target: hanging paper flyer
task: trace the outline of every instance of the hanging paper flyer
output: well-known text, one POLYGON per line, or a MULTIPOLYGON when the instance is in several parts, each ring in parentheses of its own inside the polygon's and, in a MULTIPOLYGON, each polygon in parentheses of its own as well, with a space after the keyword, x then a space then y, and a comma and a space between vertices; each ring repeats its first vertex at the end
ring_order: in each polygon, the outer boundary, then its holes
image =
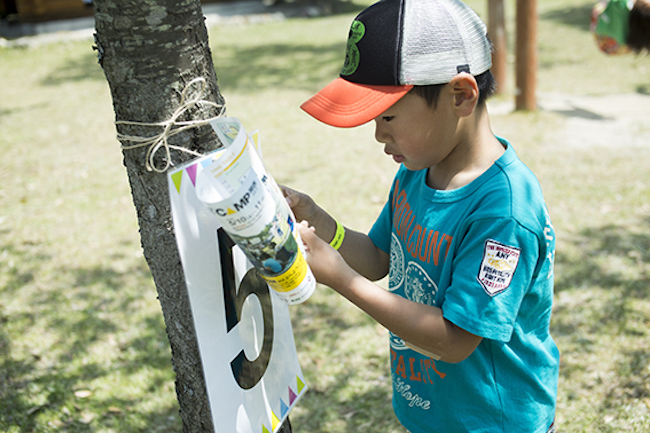
POLYGON ((223 117, 209 122, 225 147, 211 154, 212 162, 197 176, 196 195, 219 221, 226 232, 241 249, 271 287, 289 304, 301 303, 310 297, 316 287, 316 281, 306 261, 295 218, 275 181, 266 169, 253 141, 246 133, 240 121, 235 118, 223 117))

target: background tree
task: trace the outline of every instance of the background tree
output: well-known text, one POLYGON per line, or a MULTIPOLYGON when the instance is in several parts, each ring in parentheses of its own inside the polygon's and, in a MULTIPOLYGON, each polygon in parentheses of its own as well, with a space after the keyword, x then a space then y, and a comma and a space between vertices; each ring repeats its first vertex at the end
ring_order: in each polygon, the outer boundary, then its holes
MULTIPOLYGON (((204 99, 219 103, 223 102, 213 64, 200 0, 95 0, 96 48, 99 62, 103 69, 111 91, 116 120, 149 123, 168 120, 180 104, 181 94, 186 85, 196 77, 205 77, 207 84, 204 99)), ((139 223, 143 252, 154 279, 165 322, 172 353, 172 362, 176 375, 176 389, 184 432, 213 432, 212 420, 189 300, 173 230, 167 182, 167 175, 146 169, 147 148, 124 149, 124 159, 139 223)), ((173 137, 174 144, 203 154, 216 147, 215 136, 209 125, 186 130, 173 137)), ((141 125, 118 125, 118 133, 134 136, 151 136, 161 132, 160 128, 141 125)), ((181 120, 201 119, 217 114, 213 108, 199 106, 189 110, 181 120)), ((172 150, 170 155, 173 163, 177 165, 191 158, 189 154, 172 150)), ((158 167, 166 165, 165 151, 161 150, 154 155, 154 164, 158 167)), ((123 145, 133 144, 124 140, 123 145)))

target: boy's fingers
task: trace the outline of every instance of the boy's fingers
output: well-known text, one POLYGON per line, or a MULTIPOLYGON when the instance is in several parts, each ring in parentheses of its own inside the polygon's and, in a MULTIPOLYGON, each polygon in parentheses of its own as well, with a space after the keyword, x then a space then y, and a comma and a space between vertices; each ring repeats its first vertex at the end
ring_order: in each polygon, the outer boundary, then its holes
POLYGON ((308 245, 312 245, 319 239, 315 233, 315 227, 310 227, 307 221, 302 221, 299 225, 298 229, 301 237, 304 242, 308 245))
POLYGON ((292 195, 292 191, 288 188, 284 186, 280 185, 279 186, 281 191, 283 195, 283 196, 289 205, 291 206, 291 200, 290 195, 292 195))
POLYGON ((313 240, 312 235, 315 233, 308 226, 305 221, 304 221, 299 224, 298 229, 301 239, 305 247, 307 252, 311 252, 311 247, 313 240))
POLYGON ((280 186, 281 190, 286 201, 289 205, 290 207, 294 207, 295 206, 299 203, 300 199, 300 195, 294 190, 285 186, 280 186))
POLYGON ((306 236, 310 238, 312 240, 314 235, 315 236, 314 232, 315 232, 314 228, 309 226, 308 222, 304 221, 300 222, 300 223, 298 228, 301 236, 306 236))
POLYGON ((279 186, 284 197, 287 197, 293 194, 294 192, 293 190, 285 186, 281 185, 279 185, 279 186))

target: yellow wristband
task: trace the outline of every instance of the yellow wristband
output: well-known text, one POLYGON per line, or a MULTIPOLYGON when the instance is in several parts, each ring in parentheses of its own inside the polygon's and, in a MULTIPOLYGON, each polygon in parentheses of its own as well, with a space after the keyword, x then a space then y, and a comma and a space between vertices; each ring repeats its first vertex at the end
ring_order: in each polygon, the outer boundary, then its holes
POLYGON ((338 250, 342 244, 344 240, 345 234, 345 230, 343 226, 337 221, 336 222, 336 231, 333 239, 330 243, 331 246, 336 250, 338 250))

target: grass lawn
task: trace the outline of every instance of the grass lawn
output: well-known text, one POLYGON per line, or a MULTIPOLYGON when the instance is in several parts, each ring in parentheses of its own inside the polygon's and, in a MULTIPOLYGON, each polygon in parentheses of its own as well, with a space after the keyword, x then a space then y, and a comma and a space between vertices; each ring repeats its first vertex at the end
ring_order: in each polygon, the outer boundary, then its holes
MULTIPOLYGON (((154 287, 142 255, 135 214, 115 132, 110 94, 89 39, 28 47, 0 48, 0 264, 0 432, 181 432, 165 327, 154 287)), ((541 109, 528 114, 496 109, 492 121, 495 132, 510 139, 520 156, 540 178, 557 233, 556 290, 552 331, 562 353, 557 419, 560 432, 650 432, 650 125, 637 125, 609 147, 572 142, 566 132, 572 118, 558 111, 541 109), (629 136, 646 145, 625 145, 629 136)), ((318 124, 299 110, 299 104, 338 74, 343 58, 345 39, 353 13, 325 17, 212 28, 210 34, 213 56, 229 115, 240 118, 248 131, 260 128, 266 162, 278 182, 306 191, 348 226, 367 231, 381 209, 396 167, 374 141, 372 124, 344 131, 318 124)), ((308 303, 291 308, 301 362, 310 390, 291 415, 295 433, 404 432, 392 413, 386 331, 323 286, 308 303)), ((539 99, 549 95, 603 96, 650 93, 650 56, 607 57, 598 51, 588 30, 591 0, 544 0, 539 4, 539 99)), ((492 104, 498 108, 513 101, 513 82, 492 104)), ((484 17, 487 1, 468 2, 484 17)), ((509 32, 514 33, 514 10, 507 9, 509 32)))

